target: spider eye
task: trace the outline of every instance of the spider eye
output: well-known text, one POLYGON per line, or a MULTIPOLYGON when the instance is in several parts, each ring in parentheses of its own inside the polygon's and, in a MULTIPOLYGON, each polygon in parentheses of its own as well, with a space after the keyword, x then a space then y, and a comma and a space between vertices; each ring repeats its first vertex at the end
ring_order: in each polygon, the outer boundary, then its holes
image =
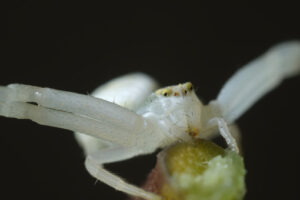
POLYGON ((187 93, 193 91, 193 87, 194 88, 192 83, 190 82, 188 82, 184 84, 182 89, 182 93, 185 95, 187 95, 187 93))
POLYGON ((189 82, 185 84, 185 86, 188 91, 192 91, 194 88, 192 83, 190 82, 189 82))
POLYGON ((160 89, 156 91, 156 95, 157 94, 167 97, 171 95, 172 94, 172 90, 169 88, 162 88, 164 89, 160 89))

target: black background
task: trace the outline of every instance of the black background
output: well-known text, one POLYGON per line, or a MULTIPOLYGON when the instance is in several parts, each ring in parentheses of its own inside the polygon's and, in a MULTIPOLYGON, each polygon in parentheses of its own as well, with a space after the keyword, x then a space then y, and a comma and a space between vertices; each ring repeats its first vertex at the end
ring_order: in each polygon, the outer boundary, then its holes
MULTIPOLYGON (((198 5, 175 3, 166 5, 158 4, 154 5, 124 4, 115 3, 111 5, 54 1, 41 3, 32 1, 15 1, 7 7, 6 23, 2 24, 5 37, 0 38, 2 46, 0 84, 4 85, 15 82, 48 87, 87 94, 100 84, 119 75, 135 71, 143 71, 153 76, 164 86, 186 81, 193 82, 201 99, 205 102, 215 98, 223 83, 240 67, 262 53, 269 47, 281 41, 293 39, 300 39, 299 10, 297 6, 287 1, 276 4, 275 2, 231 1, 224 3, 213 1, 209 4, 202 3, 198 5)), ((125 195, 99 182, 88 175, 83 166, 84 157, 71 132, 59 129, 41 126, 26 120, 9 119, 0 117, 0 155, 1 159, 0 170, 1 195, 8 199, 28 198, 33 199, 126 199, 125 195)), ((300 77, 290 79, 265 97, 237 121, 243 134, 243 149, 247 171, 247 200, 272 199, 297 199, 299 181, 298 146, 300 101, 299 90, 300 77)), ((108 166, 109 168, 135 184, 142 183, 146 175, 155 163, 155 154, 108 166)))

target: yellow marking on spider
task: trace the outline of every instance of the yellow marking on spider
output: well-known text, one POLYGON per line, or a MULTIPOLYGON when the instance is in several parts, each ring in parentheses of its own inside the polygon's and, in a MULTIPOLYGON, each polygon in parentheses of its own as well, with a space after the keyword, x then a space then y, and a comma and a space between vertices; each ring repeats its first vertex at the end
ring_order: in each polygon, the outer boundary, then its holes
POLYGON ((156 91, 155 93, 159 95, 161 95, 167 97, 171 95, 172 93, 172 89, 169 87, 165 88, 163 88, 156 91))

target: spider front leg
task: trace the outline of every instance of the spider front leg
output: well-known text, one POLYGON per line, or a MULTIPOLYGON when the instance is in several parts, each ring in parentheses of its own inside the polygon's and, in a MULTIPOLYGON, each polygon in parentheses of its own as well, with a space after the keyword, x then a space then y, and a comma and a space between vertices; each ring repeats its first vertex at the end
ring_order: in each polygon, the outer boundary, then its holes
POLYGON ((119 145, 128 146, 132 145, 135 141, 138 135, 147 134, 147 130, 152 130, 142 117, 127 109, 113 103, 97 98, 86 95, 79 94, 47 88, 42 88, 28 85, 16 84, 12 84, 6 87, 0 86, 0 116, 22 119, 30 119, 40 124, 45 125, 62 128, 87 134, 97 138, 103 139, 119 145))
POLYGON ((155 126, 149 121, 134 112, 113 103, 95 97, 47 88, 43 88, 27 85, 13 84, 6 87, 0 86, 0 116, 22 119, 29 119, 41 124, 66 129, 83 133, 110 142, 114 148, 105 150, 100 149, 94 153, 87 153, 86 166, 91 174, 100 180, 115 188, 131 195, 140 197, 151 200, 157 200, 161 197, 145 191, 127 183, 117 176, 103 169, 102 164, 115 161, 122 160, 141 154, 153 152, 159 145, 161 138, 155 126))
POLYGON ((119 177, 110 172, 103 168, 103 164, 128 159, 137 155, 138 149, 134 148, 122 147, 118 146, 114 146, 114 147, 106 149, 100 150, 92 154, 87 155, 85 163, 86 168, 89 173, 97 179, 118 190, 133 196, 140 197, 144 199, 151 200, 161 200, 161 197, 153 193, 148 192, 140 188, 128 183, 119 177))
POLYGON ((219 132, 220 134, 225 140, 231 151, 232 150, 236 152, 239 153, 239 149, 235 138, 232 135, 228 126, 226 122, 223 118, 218 117, 214 117, 216 118, 213 118, 208 121, 208 125, 211 126, 218 126, 219 132))

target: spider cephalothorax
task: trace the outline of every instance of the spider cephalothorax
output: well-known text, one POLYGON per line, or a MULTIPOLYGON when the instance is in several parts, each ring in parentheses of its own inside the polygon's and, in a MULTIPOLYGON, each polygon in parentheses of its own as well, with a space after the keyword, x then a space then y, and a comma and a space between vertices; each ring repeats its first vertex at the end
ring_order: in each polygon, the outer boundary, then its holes
POLYGON ((139 109, 138 109, 137 113, 141 115, 145 118, 153 122, 158 124, 162 133, 166 135, 167 142, 163 142, 162 147, 165 144, 169 143, 170 140, 179 140, 189 141, 192 139, 190 136, 196 137, 200 132, 202 124, 201 119, 202 104, 201 102, 195 93, 192 83, 188 82, 187 83, 170 86, 163 88, 159 89, 154 93, 150 96, 146 104, 139 109))

